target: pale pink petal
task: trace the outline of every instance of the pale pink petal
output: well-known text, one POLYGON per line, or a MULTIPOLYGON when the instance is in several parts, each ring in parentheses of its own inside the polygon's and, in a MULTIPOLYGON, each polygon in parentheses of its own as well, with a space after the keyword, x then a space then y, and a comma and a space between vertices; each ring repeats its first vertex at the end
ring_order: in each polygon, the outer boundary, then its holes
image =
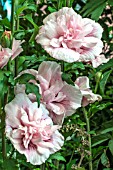
POLYGON ((62 115, 63 114, 64 115, 66 111, 66 110, 65 106, 61 103, 62 104, 55 102, 57 103, 53 102, 55 103, 51 103, 46 107, 49 109, 54 112, 54 113, 58 115, 62 115))
POLYGON ((65 107, 66 107, 66 111, 65 115, 68 116, 73 115, 71 114, 75 113, 76 109, 80 107, 81 107, 81 103, 82 97, 81 93, 78 87, 76 85, 75 87, 67 84, 65 84, 61 91, 66 95, 66 98, 63 103, 64 103, 65 107))
POLYGON ((100 95, 92 93, 92 91, 90 90, 88 91, 82 91, 82 93, 84 97, 82 103, 83 106, 85 106, 91 103, 94 103, 96 101, 101 101, 102 99, 102 97, 100 95))
POLYGON ((89 78, 85 76, 80 76, 82 77, 78 77, 75 82, 75 86, 79 86, 78 87, 80 90, 82 94, 82 106, 86 106, 91 103, 95 103, 93 102, 98 101, 102 100, 102 97, 100 95, 96 94, 93 93, 90 89, 89 82, 89 78))
POLYGON ((36 77, 37 77, 38 73, 39 72, 33 69, 28 69, 26 70, 25 70, 19 73, 17 77, 15 79, 19 78, 21 75, 26 74, 26 73, 31 74, 36 77))
POLYGON ((12 50, 8 48, 2 48, 0 45, 0 68, 2 68, 6 65, 7 65, 8 62, 12 54, 12 50))
POLYGON ((13 39, 12 50, 12 60, 16 58, 14 57, 17 57, 23 50, 21 46, 21 44, 25 41, 23 40, 24 41, 13 39))
POLYGON ((102 51, 103 44, 99 39, 98 42, 95 46, 94 48, 90 48, 82 49, 79 61, 88 62, 88 61, 92 62, 92 60, 94 60, 102 51))
POLYGON ((44 46, 46 46, 50 45, 50 39, 45 36, 45 33, 41 34, 40 34, 36 36, 36 42, 44 46))
POLYGON ((86 76, 82 76, 80 77, 79 77, 76 79, 75 84, 79 86, 80 90, 83 90, 91 88, 89 86, 89 78, 86 76))
POLYGON ((109 57, 107 60, 107 57, 106 59, 104 55, 100 55, 91 61, 94 68, 96 68, 100 65, 108 62, 109 61, 109 57))
POLYGON ((67 48, 45 48, 48 53, 55 58, 59 60, 62 60, 70 63, 74 62, 78 60, 80 55, 79 53, 71 49, 67 48))
POLYGON ((25 93, 26 86, 24 85, 26 84, 16 84, 15 88, 14 86, 14 91, 15 95, 21 93, 25 93))
POLYGON ((61 71, 60 64, 59 66, 56 62, 52 62, 46 61, 48 62, 42 62, 40 66, 39 65, 38 74, 38 79, 40 82, 41 87, 45 90, 48 89, 49 85, 50 84, 54 84, 54 82, 58 81, 56 80, 61 80, 61 71))
POLYGON ((84 21, 84 25, 86 25, 91 24, 93 28, 92 33, 91 31, 91 35, 93 35, 98 38, 100 39, 102 36, 103 28, 99 25, 101 24, 97 23, 94 21, 88 18, 84 18, 83 21, 84 21))
POLYGON ((7 113, 6 118, 6 123, 8 126, 12 126, 13 128, 18 127, 19 127, 20 123, 20 120, 18 118, 20 117, 19 110, 18 106, 15 104, 12 105, 12 103, 10 103, 6 105, 5 108, 5 112, 7 113), (15 117, 12 116, 15 115, 15 117))
MULTIPOLYGON (((58 114, 57 112, 57 114, 54 112, 50 112, 50 116, 56 125, 57 124, 62 125, 65 117, 65 116, 64 112, 63 114, 58 114)), ((52 109, 51 107, 50 109, 52 109)), ((59 113, 60 113, 60 112, 59 111, 59 113)))

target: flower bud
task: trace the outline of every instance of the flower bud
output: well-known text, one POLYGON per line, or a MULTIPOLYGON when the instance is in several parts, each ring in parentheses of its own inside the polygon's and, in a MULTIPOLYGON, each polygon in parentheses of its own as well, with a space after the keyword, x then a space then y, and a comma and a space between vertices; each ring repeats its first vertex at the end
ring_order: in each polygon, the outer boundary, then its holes
POLYGON ((11 31, 4 31, 4 32, 1 38, 0 43, 1 44, 3 48, 10 48, 11 42, 11 31))
POLYGON ((100 71, 96 73, 95 76, 95 81, 98 82, 102 79, 103 76, 101 71, 100 71))

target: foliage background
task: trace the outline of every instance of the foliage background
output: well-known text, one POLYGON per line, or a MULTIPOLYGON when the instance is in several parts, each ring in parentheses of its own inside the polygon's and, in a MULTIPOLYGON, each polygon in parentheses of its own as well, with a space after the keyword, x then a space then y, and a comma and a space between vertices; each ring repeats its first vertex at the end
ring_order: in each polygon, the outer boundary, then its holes
MULTIPOLYGON (((103 37, 102 37, 104 44, 103 53, 106 57, 113 57, 113 1, 111 0, 46 0, 40 0, 40 2, 33 0, 16 0, 15 13, 15 20, 18 21, 18 25, 15 25, 16 29, 14 32, 14 36, 16 39, 25 40, 23 47, 24 50, 18 58, 18 72, 30 68, 38 69, 39 64, 43 61, 47 60, 56 61, 55 59, 51 58, 42 48, 42 47, 35 42, 35 37, 38 32, 38 28, 43 24, 43 19, 49 14, 65 6, 72 7, 78 13, 84 17, 88 17, 94 20, 99 22, 103 28, 103 37), (45 7, 44 12, 43 7, 45 7)), ((90 81, 90 85, 93 92, 97 93, 102 95, 103 100, 100 102, 96 102, 87 106, 86 108, 90 121, 90 133, 92 140, 92 152, 93 170, 113 170, 113 103, 113 78, 112 80, 113 72, 113 58, 107 64, 102 65, 95 69, 92 66, 81 63, 73 63, 75 64, 64 63, 64 68, 63 79, 69 83, 69 84, 73 84, 73 81, 79 76, 85 75, 89 77, 90 81)), ((73 169, 82 170, 88 170, 88 158, 90 154, 88 144, 88 136, 85 117, 83 115, 83 111, 80 107, 74 115, 65 120, 63 127, 61 131, 65 138, 65 143, 60 151, 50 156, 46 163, 40 166, 34 166, 26 162, 25 156, 19 154, 13 147, 9 140, 6 140, 7 148, 7 153, 8 159, 3 162, 2 157, 2 145, 0 141, 0 170, 4 169, 7 170, 56 170, 69 170, 73 169)), ((6 87, 10 86, 11 94, 8 100, 11 101, 14 96, 13 91, 15 83, 13 76, 10 72, 6 71, 2 72, 0 69, 0 96, 7 93, 8 88, 6 87)), ((11 22, 7 18, 7 10, 4 11, 2 5, 0 5, 0 12, 1 16, 0 23, 0 37, 2 37, 4 30, 11 30, 11 22)), ((0 126, 0 132, 3 128, 2 120, 0 126)), ((13 61, 10 69, 13 69, 13 61)), ((62 62, 57 61, 60 65, 62 62)), ((1 38, 1 44, 3 41, 1 38)))

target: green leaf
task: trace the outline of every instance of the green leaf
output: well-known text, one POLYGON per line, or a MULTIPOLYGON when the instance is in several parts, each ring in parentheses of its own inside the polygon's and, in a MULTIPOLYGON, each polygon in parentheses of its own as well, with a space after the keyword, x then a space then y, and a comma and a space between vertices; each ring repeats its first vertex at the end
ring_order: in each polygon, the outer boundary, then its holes
POLYGON ((99 166, 100 159, 98 159, 94 161, 93 164, 93 170, 98 170, 98 166, 99 166))
POLYGON ((28 20, 34 27, 34 30, 32 35, 29 41, 30 42, 34 41, 35 38, 38 33, 39 29, 39 28, 35 23, 32 18, 32 14, 28 14, 25 16, 23 17, 28 20))
POLYGON ((28 14, 23 17, 28 20, 34 27, 37 31, 39 28, 38 27, 34 22, 32 18, 32 14, 28 14))
POLYGON ((25 56, 20 57, 18 59, 18 63, 19 67, 23 64, 25 60, 25 56))
POLYGON ((0 81, 4 79, 4 73, 1 69, 0 72, 0 81))
POLYGON ((8 19, 9 18, 5 18, 1 20, 0 21, 0 25, 4 25, 5 27, 10 29, 10 23, 8 19))
POLYGON ((16 15, 19 16, 24 10, 28 8, 28 4, 25 5, 17 9, 19 10, 16 11, 16 15))
POLYGON ((77 62, 72 65, 71 69, 78 69, 78 68, 82 70, 86 69, 85 68, 84 64, 81 62, 77 62))
POLYGON ((108 158, 105 152, 101 155, 101 163, 105 166, 106 166, 110 163, 109 162, 108 158))
POLYGON ((50 159, 55 159, 59 161, 63 161, 66 162, 65 158, 60 154, 62 153, 57 152, 59 153, 56 153, 52 155, 51 155, 50 159))
POLYGON ((63 73, 62 75, 62 79, 68 83, 69 84, 75 85, 74 84, 74 83, 71 78, 73 76, 71 74, 63 73))
POLYGON ((93 115, 100 110, 102 110, 106 108, 111 105, 113 104, 110 102, 107 103, 103 103, 98 105, 95 105, 95 104, 90 107, 89 112, 93 114, 91 115, 93 115))
POLYGON ((24 75, 23 73, 20 77, 16 78, 16 81, 20 83, 21 84, 25 84, 30 80, 35 80, 35 76, 33 76, 33 75, 29 73, 25 73, 24 75))
POLYGON ((113 6, 113 0, 108 0, 108 4, 112 6, 113 6))
POLYGON ((36 36, 37 35, 39 30, 38 27, 36 29, 35 27, 32 35, 30 38, 29 42, 31 42, 35 40, 36 36))
POLYGON ((111 135, 108 133, 107 132, 105 136, 105 134, 101 134, 93 137, 92 140, 92 147, 96 146, 106 141, 111 138, 111 135))
POLYGON ((25 2, 24 5, 23 5, 19 8, 16 10, 16 15, 19 16, 23 11, 27 9, 32 9, 30 10, 36 11, 36 5, 32 4, 30 6, 28 2, 25 2))
POLYGON ((103 150, 107 147, 105 146, 98 146, 100 147, 96 147, 92 149, 93 157, 93 159, 97 160, 100 156, 101 154, 102 156, 103 150))
MULTIPOLYGON (((82 10, 81 12, 85 12, 83 14, 84 17, 87 16, 91 15, 93 11, 94 13, 95 9, 96 11, 98 7, 102 5, 102 4, 106 2, 106 0, 97 0, 93 1, 91 0, 87 3, 86 4, 82 10)), ((98 10, 97 12, 99 12, 98 10)))
POLYGON ((98 20, 106 6, 106 2, 105 2, 99 6, 92 12, 91 17, 93 19, 96 21, 98 21, 98 20))
POLYGON ((15 85, 15 81, 13 75, 10 75, 8 79, 8 82, 12 85, 14 86, 15 85))
POLYGON ((52 13, 58 11, 54 8, 50 6, 49 5, 48 10, 52 13))
POLYGON ((18 4, 21 4, 27 0, 18 0, 18 4))
POLYGON ((3 81, 0 81, 0 96, 3 95, 3 91, 4 83, 3 81))
POLYGON ((79 167, 81 168, 77 168, 76 170, 85 170, 85 168, 79 167))
POLYGON ((112 71, 112 70, 108 71, 103 74, 103 77, 100 82, 100 89, 103 94, 104 92, 105 86, 110 75, 112 71))
POLYGON ((8 159, 4 160, 3 166, 4 170, 18 170, 17 163, 15 160, 11 159, 8 159))
POLYGON ((102 128, 100 129, 98 133, 104 134, 109 132, 113 131, 113 119, 109 120, 111 121, 107 121, 102 124, 102 128))
POLYGON ((66 165, 66 170, 71 170, 72 165, 73 165, 77 162, 74 160, 76 159, 72 160, 66 165))
POLYGON ((39 87, 31 83, 26 83, 26 92, 27 94, 32 93, 34 93, 36 96, 37 102, 38 104, 38 108, 40 105, 40 100, 41 96, 39 92, 39 87))
POLYGON ((113 156, 113 139, 111 139, 108 144, 109 149, 111 152, 113 156))

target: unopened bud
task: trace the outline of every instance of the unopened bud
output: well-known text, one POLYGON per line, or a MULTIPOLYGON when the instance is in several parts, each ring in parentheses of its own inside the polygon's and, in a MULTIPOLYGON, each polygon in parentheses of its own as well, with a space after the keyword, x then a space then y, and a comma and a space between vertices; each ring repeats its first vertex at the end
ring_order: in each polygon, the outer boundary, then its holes
POLYGON ((95 80, 97 83, 101 80, 103 76, 101 71, 100 71, 96 73, 95 76, 95 80))
POLYGON ((4 32, 1 38, 0 43, 2 46, 2 47, 6 48, 10 48, 11 42, 11 31, 4 31, 4 32))

